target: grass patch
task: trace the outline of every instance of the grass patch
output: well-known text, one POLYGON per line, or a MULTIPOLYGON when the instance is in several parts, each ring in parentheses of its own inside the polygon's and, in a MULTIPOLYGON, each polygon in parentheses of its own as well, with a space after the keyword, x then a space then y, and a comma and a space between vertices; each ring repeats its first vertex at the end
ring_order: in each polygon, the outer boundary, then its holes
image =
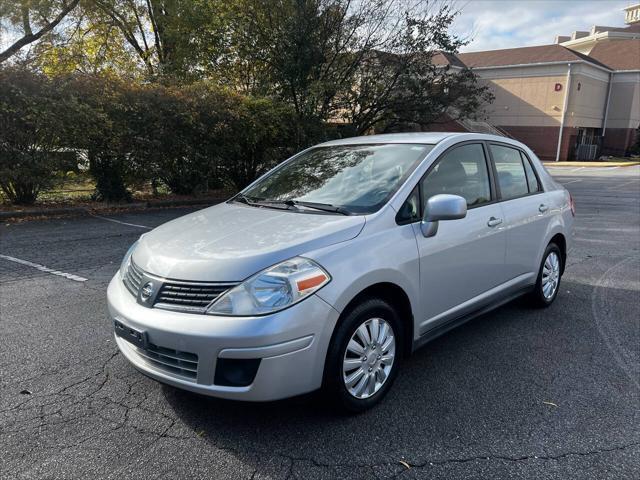
MULTIPOLYGON (((0 210, 22 210, 30 208, 53 208, 73 206, 106 206, 106 203, 92 200, 92 195, 95 190, 95 183, 89 174, 70 174, 53 188, 40 193, 35 204, 30 206, 24 206, 12 205, 0 190, 0 210)), ((175 195, 163 184, 159 184, 155 194, 150 181, 131 187, 132 202, 147 202, 173 200, 183 200, 197 198, 226 198, 232 195, 231 191, 222 189, 212 190, 204 193, 198 197, 186 195, 175 195)))

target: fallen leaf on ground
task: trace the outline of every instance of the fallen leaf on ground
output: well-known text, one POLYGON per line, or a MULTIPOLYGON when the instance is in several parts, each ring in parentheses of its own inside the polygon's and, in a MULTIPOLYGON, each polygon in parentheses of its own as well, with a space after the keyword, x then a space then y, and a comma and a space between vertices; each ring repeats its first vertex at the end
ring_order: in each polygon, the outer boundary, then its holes
POLYGON ((401 460, 401 461, 398 462, 408 469, 411 469, 411 466, 406 462, 401 460))
POLYGON ((543 401, 542 403, 556 407, 558 407, 558 405, 552 402, 543 401))

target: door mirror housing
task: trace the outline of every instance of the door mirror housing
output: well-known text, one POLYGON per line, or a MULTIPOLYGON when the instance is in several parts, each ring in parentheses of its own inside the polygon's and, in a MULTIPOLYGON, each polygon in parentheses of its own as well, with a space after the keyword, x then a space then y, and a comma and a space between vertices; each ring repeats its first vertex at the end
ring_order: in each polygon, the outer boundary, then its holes
POLYGON ((444 220, 450 220, 461 219, 465 217, 467 212, 467 207, 466 200, 462 197, 457 195, 443 194, 439 194, 429 198, 426 205, 422 222, 420 226, 423 236, 428 238, 433 236, 437 233, 439 221, 444 220))

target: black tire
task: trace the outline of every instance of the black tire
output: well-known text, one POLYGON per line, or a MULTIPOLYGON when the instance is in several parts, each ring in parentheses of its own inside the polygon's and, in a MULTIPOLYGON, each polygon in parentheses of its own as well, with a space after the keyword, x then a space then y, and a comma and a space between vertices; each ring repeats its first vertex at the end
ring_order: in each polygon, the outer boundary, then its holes
POLYGON ((379 298, 366 298, 343 314, 335 331, 328 350, 324 374, 324 394, 338 409, 344 412, 355 413, 361 412, 371 408, 382 400, 390 389, 398 373, 403 353, 404 332, 397 312, 388 302, 379 298), (343 361, 348 344, 358 327, 373 318, 380 318, 386 321, 392 327, 395 340, 395 356, 389 373, 377 392, 366 398, 357 398, 348 391, 343 378, 343 361))
POLYGON ((561 277, 563 270, 563 257, 560 248, 554 243, 550 243, 545 250, 539 267, 539 271, 534 289, 529 296, 529 299, 532 306, 539 308, 545 308, 551 305, 556 299, 560 289, 561 277), (556 253, 559 263, 559 269, 557 279, 557 285, 552 295, 550 296, 545 296, 543 289, 543 271, 545 262, 551 253, 556 253))

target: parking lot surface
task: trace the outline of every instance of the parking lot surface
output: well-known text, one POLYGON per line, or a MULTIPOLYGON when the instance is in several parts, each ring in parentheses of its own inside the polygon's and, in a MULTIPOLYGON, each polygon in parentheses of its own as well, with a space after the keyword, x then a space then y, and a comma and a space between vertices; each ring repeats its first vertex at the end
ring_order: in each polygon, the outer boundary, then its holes
POLYGON ((337 415, 316 394, 268 404, 239 403, 206 398, 156 383, 135 371, 116 350, 105 304, 106 288, 128 246, 147 230, 191 210, 171 209, 140 213, 10 223, 0 226, 0 479, 35 478, 274 478, 513 478, 640 479, 640 168, 548 168, 572 192, 577 204, 576 243, 570 255, 558 299, 548 310, 533 310, 518 300, 472 321, 427 345, 405 362, 396 384, 384 402, 372 411, 352 417, 337 415))

